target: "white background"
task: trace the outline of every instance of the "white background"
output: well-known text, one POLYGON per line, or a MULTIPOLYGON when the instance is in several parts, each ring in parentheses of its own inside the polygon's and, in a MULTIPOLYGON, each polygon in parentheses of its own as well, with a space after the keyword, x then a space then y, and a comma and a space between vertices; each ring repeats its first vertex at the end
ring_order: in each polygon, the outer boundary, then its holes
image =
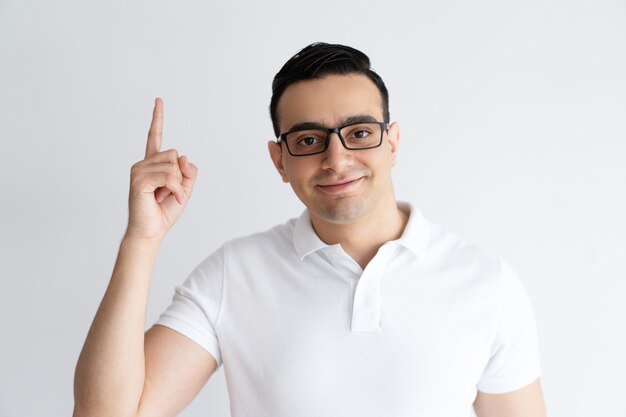
MULTIPOLYGON (((101 2, 0 0, 0 339, 0 416, 70 416, 74 367, 89 326, 107 284, 126 223, 129 167, 143 156, 154 97, 165 100, 165 148, 176 148, 201 168, 190 207, 164 242, 154 271, 148 309, 148 326, 168 304, 174 289, 202 259, 227 239, 266 229, 301 213, 302 205, 274 171, 266 152, 266 140, 273 138, 268 112, 272 77, 292 54, 313 41, 344 43, 365 51, 390 90, 392 120, 401 123, 401 151, 394 175, 398 199, 414 201, 427 217, 465 237, 496 249, 517 269, 530 293, 537 317, 543 366, 542 379, 549 415, 573 417, 626 417, 626 274, 625 259, 626 107, 626 2, 605 0, 465 1, 384 2, 323 0, 317 2, 117 1, 101 2)), ((228 416, 228 398, 221 369, 183 416, 228 416)))

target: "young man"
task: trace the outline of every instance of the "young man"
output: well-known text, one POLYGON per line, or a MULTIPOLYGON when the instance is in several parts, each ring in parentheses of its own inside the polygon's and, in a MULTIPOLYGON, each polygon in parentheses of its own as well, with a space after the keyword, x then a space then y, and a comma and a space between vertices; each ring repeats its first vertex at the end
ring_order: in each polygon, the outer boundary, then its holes
POLYGON ((545 414, 539 379, 539 365, 533 316, 524 290, 514 272, 500 257, 425 220, 415 206, 396 202, 390 173, 398 155, 399 126, 389 122, 387 91, 381 78, 370 69, 369 58, 357 50, 342 45, 312 44, 295 55, 275 77, 270 111, 278 140, 268 142, 270 156, 283 181, 288 182, 307 209, 301 216, 266 232, 228 242, 199 265, 177 291, 169 308, 144 336, 144 318, 151 271, 162 238, 181 215, 192 192, 198 168, 172 150, 160 152, 163 104, 157 98, 144 160, 132 166, 129 223, 108 288, 88 336, 76 370, 75 416, 174 416, 191 401, 218 366, 224 365, 233 416, 467 416, 473 406, 479 417, 539 417, 545 414))

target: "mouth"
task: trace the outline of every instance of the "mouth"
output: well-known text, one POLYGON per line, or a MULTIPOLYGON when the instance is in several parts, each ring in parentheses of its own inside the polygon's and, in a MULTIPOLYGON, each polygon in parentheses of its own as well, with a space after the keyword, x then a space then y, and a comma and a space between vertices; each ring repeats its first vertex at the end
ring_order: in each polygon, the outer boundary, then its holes
POLYGON ((328 194, 335 194, 346 193, 354 190, 359 185, 361 181, 364 177, 359 177, 354 179, 348 180, 341 180, 337 182, 333 183, 325 184, 318 184, 317 187, 324 192, 328 194))

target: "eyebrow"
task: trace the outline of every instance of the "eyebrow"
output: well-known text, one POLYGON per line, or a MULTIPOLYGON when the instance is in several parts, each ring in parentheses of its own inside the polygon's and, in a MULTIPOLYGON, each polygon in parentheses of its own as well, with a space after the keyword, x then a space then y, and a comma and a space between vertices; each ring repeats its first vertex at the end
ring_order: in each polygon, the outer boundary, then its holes
MULTIPOLYGON (((373 122, 379 122, 372 116, 363 114, 361 115, 353 115, 341 120, 339 126, 349 125, 354 123, 373 122)), ((291 126, 287 131, 288 132, 296 130, 309 129, 325 129, 327 128, 325 124, 317 122, 313 122, 307 121, 308 122, 297 123, 291 126)))

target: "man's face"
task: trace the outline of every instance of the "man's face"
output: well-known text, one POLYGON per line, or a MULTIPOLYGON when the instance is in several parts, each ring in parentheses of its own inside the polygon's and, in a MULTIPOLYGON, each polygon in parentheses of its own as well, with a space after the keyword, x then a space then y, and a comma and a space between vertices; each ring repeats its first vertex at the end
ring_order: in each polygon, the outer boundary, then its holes
MULTIPOLYGON (((344 148, 337 134, 331 134, 327 150, 321 154, 305 156, 291 156, 285 146, 270 141, 268 145, 273 162, 285 182, 289 182, 297 196, 309 210, 311 216, 334 224, 348 224, 367 216, 375 216, 378 210, 391 200, 395 203, 391 177, 391 168, 395 164, 399 134, 397 126, 394 122, 383 136, 383 142, 380 147, 366 150, 349 150, 344 148)), ((280 99, 277 110, 281 132, 287 132, 297 125, 308 123, 328 128, 343 126, 349 118, 368 116, 383 122, 380 94, 375 84, 364 75, 348 75, 331 75, 318 79, 298 82, 288 87, 280 99)))

